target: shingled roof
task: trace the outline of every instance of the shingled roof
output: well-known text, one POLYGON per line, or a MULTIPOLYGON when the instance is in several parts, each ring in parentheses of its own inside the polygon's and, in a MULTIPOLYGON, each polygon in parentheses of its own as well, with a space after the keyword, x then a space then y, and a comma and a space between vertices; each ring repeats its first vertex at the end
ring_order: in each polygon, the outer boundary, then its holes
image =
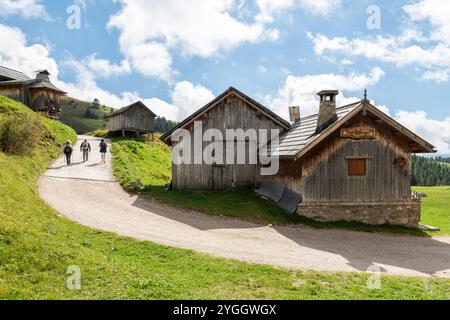
MULTIPOLYGON (((310 143, 319 137, 321 134, 316 135, 316 131, 318 119, 318 114, 317 114, 303 118, 292 126, 292 128, 284 135, 280 138, 280 142, 276 152, 280 157, 293 157, 301 150, 310 143)), ((336 109, 338 118, 338 122, 360 105, 360 102, 351 104, 336 109)))
POLYGON ((110 114, 106 115, 106 118, 110 118, 116 116, 125 112, 134 106, 140 106, 145 108, 146 109, 155 117, 157 116, 151 109, 146 106, 143 102, 139 101, 124 107, 110 114))
POLYGON ((15 80, 24 81, 31 80, 31 78, 30 78, 23 73, 19 71, 15 70, 2 66, 0 66, 0 77, 3 77, 9 80, 15 80))
POLYGON ((215 107, 217 104, 231 95, 234 95, 246 102, 253 107, 257 109, 263 113, 267 117, 282 127, 287 130, 291 127, 290 123, 285 120, 272 111, 251 98, 240 91, 233 87, 231 87, 223 93, 217 97, 212 101, 197 111, 186 119, 180 123, 174 128, 163 135, 160 139, 166 143, 170 143, 169 139, 174 132, 179 129, 183 128, 196 120, 211 109, 215 107))
POLYGON ((316 135, 316 131, 318 119, 318 114, 304 118, 292 126, 292 128, 281 137, 278 146, 273 147, 272 155, 277 155, 281 158, 290 159, 298 159, 307 153, 319 143, 326 139, 331 134, 343 126, 348 121, 358 114, 363 113, 365 114, 370 113, 374 115, 386 124, 390 126, 397 132, 417 145, 416 149, 413 153, 431 153, 436 152, 435 147, 415 134, 405 127, 384 113, 374 106, 367 100, 361 100, 361 101, 341 107, 336 109, 338 120, 323 131, 316 135))

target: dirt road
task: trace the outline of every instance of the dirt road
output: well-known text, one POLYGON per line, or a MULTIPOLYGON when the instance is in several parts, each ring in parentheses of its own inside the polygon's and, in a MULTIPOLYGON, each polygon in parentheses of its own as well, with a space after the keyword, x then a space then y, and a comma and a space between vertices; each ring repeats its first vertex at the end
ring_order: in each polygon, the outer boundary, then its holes
MULTIPOLYGON (((69 168, 64 166, 64 159, 58 160, 40 180, 39 191, 42 198, 51 206, 70 219, 83 225, 143 240, 149 240, 160 244, 207 253, 216 256, 284 267, 325 271, 364 272, 378 270, 383 273, 397 275, 432 276, 450 278, 450 237, 439 237, 427 238, 335 230, 316 229, 300 226, 271 227, 245 222, 235 219, 216 217, 172 208, 125 192, 120 187, 113 177, 108 156, 108 165, 99 165, 98 140, 88 137, 94 150, 89 163, 80 163, 81 155, 78 151, 74 156, 75 165, 69 168)), ((79 137, 80 141, 86 137, 79 137)), ((79 151, 79 144, 75 149, 79 151)))

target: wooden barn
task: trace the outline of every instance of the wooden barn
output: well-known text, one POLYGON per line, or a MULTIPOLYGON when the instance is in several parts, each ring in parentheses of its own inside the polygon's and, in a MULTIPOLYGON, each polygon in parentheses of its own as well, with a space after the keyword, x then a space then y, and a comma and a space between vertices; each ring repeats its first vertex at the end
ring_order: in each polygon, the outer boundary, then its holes
POLYGON ((354 221, 377 225, 390 224, 417 227, 420 219, 420 197, 412 191, 410 183, 411 179, 411 154, 416 153, 431 153, 436 151, 433 146, 372 105, 366 96, 360 101, 340 108, 336 107, 337 90, 327 90, 319 93, 320 99, 319 113, 308 117, 292 119, 292 125, 236 89, 232 88, 179 124, 179 126, 162 137, 162 140, 171 145, 171 137, 177 129, 192 130, 193 121, 202 121, 204 128, 215 128, 219 130, 226 128, 278 128, 283 132, 278 144, 270 146, 272 155, 280 158, 280 167, 278 173, 269 177, 261 177, 258 165, 223 166, 205 165, 173 165, 173 188, 191 188, 218 189, 240 187, 256 187, 261 184, 277 186, 266 190, 282 191, 279 196, 272 199, 282 202, 286 198, 293 199, 292 194, 297 194, 302 201, 294 207, 299 215, 322 221, 354 221))
MULTIPOLYGON (((172 146, 172 134, 179 129, 185 129, 191 132, 192 158, 191 164, 173 164, 173 179, 172 184, 175 189, 187 188, 194 189, 221 189, 241 187, 256 187, 259 180, 259 168, 257 164, 237 164, 233 165, 215 164, 194 164, 195 153, 193 138, 194 121, 199 121, 203 122, 203 130, 218 129, 225 138, 225 129, 245 129, 249 128, 266 129, 279 129, 283 131, 290 128, 290 123, 236 89, 230 88, 211 102, 196 112, 160 138, 166 143, 172 146)), ((235 149, 239 141, 232 141, 235 149)), ((245 141, 248 146, 252 141, 245 141)))
POLYGON ((59 89, 50 82, 50 75, 48 71, 44 70, 37 72, 35 79, 30 78, 21 72, 0 66, 0 94, 8 97, 22 103, 37 112, 42 112, 51 118, 58 118, 61 111, 61 107, 60 98, 66 94, 63 90, 59 89))
POLYGON ((156 115, 143 103, 139 101, 128 106, 122 108, 106 116, 108 120, 107 128, 111 132, 121 133, 124 137, 128 132, 134 133, 138 135, 145 134, 154 133, 156 115))

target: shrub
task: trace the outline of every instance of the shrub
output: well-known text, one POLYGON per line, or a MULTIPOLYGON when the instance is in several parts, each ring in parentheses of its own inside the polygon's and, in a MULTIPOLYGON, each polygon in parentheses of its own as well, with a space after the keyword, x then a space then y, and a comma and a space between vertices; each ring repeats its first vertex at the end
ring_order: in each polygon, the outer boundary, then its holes
POLYGON ((42 139, 42 127, 37 115, 28 113, 17 112, 9 115, 0 121, 0 151, 12 155, 29 155, 42 139))

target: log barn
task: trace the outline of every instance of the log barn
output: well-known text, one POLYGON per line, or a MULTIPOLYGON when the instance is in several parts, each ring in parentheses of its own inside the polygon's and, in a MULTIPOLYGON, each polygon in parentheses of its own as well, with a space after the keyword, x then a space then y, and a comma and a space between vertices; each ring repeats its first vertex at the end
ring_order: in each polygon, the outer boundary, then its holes
POLYGON ((143 102, 139 101, 122 108, 106 116, 108 120, 107 129, 113 133, 121 133, 124 137, 129 131, 138 135, 145 134, 153 134, 154 132, 156 116, 143 102))
POLYGON ((44 113, 51 118, 58 118, 61 111, 61 104, 60 100, 66 93, 52 84, 50 80, 50 73, 46 70, 38 71, 34 79, 30 78, 22 72, 0 66, 0 95, 6 96, 23 104, 35 111, 44 113))
MULTIPOLYGON (((195 164, 194 158, 198 153, 194 148, 194 121, 202 121, 203 131, 210 129, 218 129, 225 138, 227 129, 247 129, 251 128, 264 129, 277 129, 284 131, 290 129, 290 123, 233 87, 229 89, 161 137, 163 141, 169 145, 173 146, 172 135, 178 129, 188 130, 191 134, 191 154, 192 160, 190 164, 172 164, 173 177, 172 186, 176 189, 222 189, 242 187, 256 188, 259 178, 258 164, 244 163, 246 164, 195 164)), ((249 145, 255 141, 245 141, 247 152, 250 150, 249 145)), ((232 141, 235 149, 240 141, 232 141)), ((208 142, 204 142, 204 148, 208 142)), ((222 141, 225 145, 227 141, 222 141)))
POLYGON ((203 164, 173 165, 173 188, 220 189, 242 187, 257 188, 261 185, 269 185, 268 189, 280 194, 272 200, 283 202, 286 197, 293 199, 292 194, 297 194, 301 200, 294 206, 296 214, 319 221, 353 221, 376 225, 388 224, 417 227, 420 220, 420 197, 411 190, 411 154, 435 152, 435 147, 409 130, 371 104, 366 95, 361 101, 338 108, 336 100, 339 92, 335 90, 326 90, 318 93, 320 100, 318 114, 301 118, 298 113, 289 123, 233 87, 182 122, 178 126, 160 138, 168 144, 173 145, 172 136, 179 128, 192 131, 194 121, 201 121, 204 127, 222 130, 226 128, 279 128, 282 133, 279 142, 270 146, 272 156, 279 156, 280 166, 279 171, 271 176, 260 177, 260 165, 229 165, 219 166, 203 164))

